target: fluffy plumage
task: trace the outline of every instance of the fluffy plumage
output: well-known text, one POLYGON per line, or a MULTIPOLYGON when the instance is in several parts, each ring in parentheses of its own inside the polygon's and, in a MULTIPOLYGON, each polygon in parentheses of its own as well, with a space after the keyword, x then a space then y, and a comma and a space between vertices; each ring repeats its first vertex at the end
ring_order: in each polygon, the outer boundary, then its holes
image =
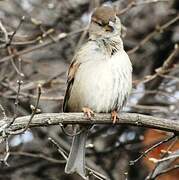
MULTIPOLYGON (((111 7, 105 7, 97 8, 93 13, 89 31, 89 41, 81 47, 73 59, 69 69, 68 78, 68 83, 64 103, 64 112, 81 112, 83 107, 87 107, 97 113, 106 112, 119 111, 125 103, 130 93, 132 84, 132 66, 128 56, 124 50, 122 41, 120 36, 121 24, 119 19, 111 7)), ((76 172, 86 179, 84 163, 85 147, 85 143, 87 136, 87 131, 79 135, 74 137, 70 153, 65 170, 68 173, 76 172)))
POLYGON ((72 112, 77 112, 82 111, 82 107, 88 107, 97 112, 110 112, 114 110, 119 110, 122 106, 130 92, 131 88, 131 64, 127 54, 122 47, 118 47, 117 41, 115 46, 121 50, 116 49, 113 55, 110 54, 106 48, 104 42, 98 40, 96 41, 90 41, 80 49, 76 56, 78 69, 75 74, 75 78, 73 81, 73 85, 71 88, 70 95, 66 106, 66 110, 72 112))

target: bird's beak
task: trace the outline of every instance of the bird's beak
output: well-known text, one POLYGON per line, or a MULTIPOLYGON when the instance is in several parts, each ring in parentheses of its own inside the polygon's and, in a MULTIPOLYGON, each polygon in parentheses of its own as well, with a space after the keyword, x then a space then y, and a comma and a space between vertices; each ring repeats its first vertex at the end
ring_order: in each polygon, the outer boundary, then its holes
POLYGON ((105 28, 107 28, 105 29, 111 32, 115 31, 114 30, 114 23, 111 21, 110 20, 108 26, 107 24, 105 28))
POLYGON ((110 25, 113 29, 114 27, 114 22, 110 21, 109 22, 109 27, 110 25))

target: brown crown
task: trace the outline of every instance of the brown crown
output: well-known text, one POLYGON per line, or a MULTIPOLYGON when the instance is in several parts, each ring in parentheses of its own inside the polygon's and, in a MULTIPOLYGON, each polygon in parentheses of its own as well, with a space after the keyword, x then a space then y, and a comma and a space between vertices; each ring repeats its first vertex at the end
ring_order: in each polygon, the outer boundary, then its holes
POLYGON ((108 6, 102 6, 98 8, 93 12, 92 19, 94 21, 102 23, 100 24, 104 24, 104 25, 109 23, 109 21, 110 21, 114 22, 115 20, 116 13, 115 12, 113 8, 108 6))

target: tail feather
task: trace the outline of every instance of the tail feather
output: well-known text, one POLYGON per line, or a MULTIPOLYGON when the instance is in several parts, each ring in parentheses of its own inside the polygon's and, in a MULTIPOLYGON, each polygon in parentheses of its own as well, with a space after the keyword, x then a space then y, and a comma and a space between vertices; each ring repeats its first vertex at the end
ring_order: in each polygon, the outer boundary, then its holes
POLYGON ((87 176, 86 178, 85 167, 85 149, 86 141, 88 134, 88 128, 87 128, 79 134, 74 136, 73 139, 71 148, 69 156, 67 160, 66 166, 65 168, 65 172, 68 174, 74 173, 75 172, 79 174, 82 177, 87 180, 88 178, 87 176))

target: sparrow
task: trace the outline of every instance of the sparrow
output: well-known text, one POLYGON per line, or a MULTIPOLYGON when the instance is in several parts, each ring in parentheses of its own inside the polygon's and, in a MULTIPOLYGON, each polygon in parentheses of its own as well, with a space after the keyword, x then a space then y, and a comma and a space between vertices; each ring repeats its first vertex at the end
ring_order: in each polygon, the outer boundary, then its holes
MULTIPOLYGON (((115 123, 119 117, 118 113, 125 104, 132 87, 132 67, 130 59, 124 49, 121 37, 121 24, 120 20, 116 15, 116 13, 112 7, 108 6, 102 6, 95 9, 91 17, 91 21, 89 27, 89 39, 76 53, 70 65, 68 73, 67 83, 67 87, 64 100, 63 109, 64 112, 84 112, 89 119, 96 113, 111 113, 113 123, 115 123)), ((84 179, 88 179, 85 170, 85 146, 87 137, 89 130, 89 126, 76 126, 75 130, 76 134, 73 138, 70 152, 66 163, 65 172, 69 174, 76 172, 84 179), (77 132, 81 129, 80 133, 77 132)))

